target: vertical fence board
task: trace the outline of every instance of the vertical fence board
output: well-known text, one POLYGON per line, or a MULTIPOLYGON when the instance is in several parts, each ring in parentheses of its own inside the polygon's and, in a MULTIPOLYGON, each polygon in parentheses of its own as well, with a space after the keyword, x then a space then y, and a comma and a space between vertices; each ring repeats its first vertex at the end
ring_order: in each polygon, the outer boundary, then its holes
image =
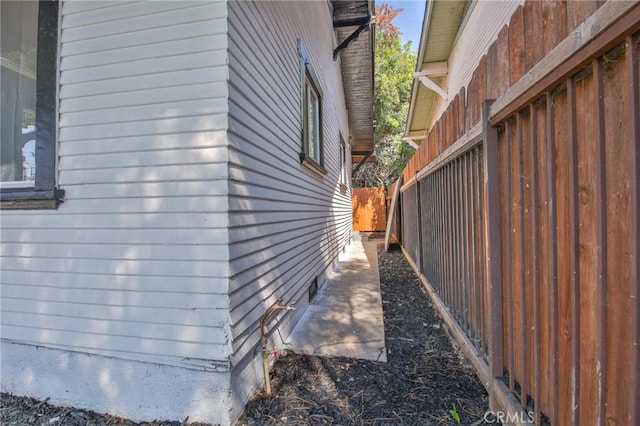
POLYGON ((455 262, 453 244, 454 237, 453 228, 453 194, 454 190, 453 187, 454 183, 452 179, 453 164, 448 164, 445 169, 446 189, 446 203, 445 203, 447 222, 446 240, 447 260, 447 280, 446 282, 449 305, 452 309, 453 316, 455 314, 456 302, 454 288, 455 290, 455 276, 454 278, 455 262))
POLYGON ((597 323, 598 300, 596 291, 598 255, 597 248, 597 227, 596 184, 596 159, 595 128, 594 123, 596 119, 594 112, 595 97, 593 76, 589 75, 576 83, 577 133, 577 149, 579 204, 579 259, 580 281, 580 309, 579 313, 580 323, 580 391, 578 404, 580 411, 580 419, 595 419, 597 413, 595 409, 597 402, 597 382, 598 372, 596 367, 597 323))
MULTIPOLYGON (((572 254, 571 236, 573 228, 578 225, 573 221, 571 210, 571 195, 573 190, 570 184, 570 176, 573 165, 571 163, 572 125, 569 114, 573 115, 573 111, 568 111, 568 89, 556 95, 553 100, 554 104, 555 137, 556 169, 555 196, 557 228, 557 258, 558 332, 558 370, 563 373, 558 376, 558 406, 563 408, 557 414, 557 424, 570 424, 570 417, 572 404, 571 397, 571 353, 572 341, 575 337, 572 328, 572 290, 571 286, 572 276, 571 258, 572 254)), ((552 400, 547 397, 546 401, 548 405, 552 400)))
POLYGON ((508 27, 509 37, 509 53, 510 75, 510 84, 512 85, 524 75, 526 66, 525 61, 526 63, 525 45, 524 10, 521 5, 512 16, 508 27))
POLYGON ((527 41, 527 46, 525 50, 525 72, 528 71, 544 57, 544 48, 543 35, 545 31, 543 26, 541 4, 539 1, 526 1, 524 5, 524 16, 525 38, 527 41))
POLYGON ((464 125, 464 120, 465 110, 464 108, 466 100, 465 97, 465 91, 463 86, 457 95, 458 101, 456 105, 456 117, 457 119, 456 126, 458 130, 457 134, 457 138, 463 137, 466 131, 464 125))
POLYGON ((640 280, 640 88, 639 57, 640 44, 638 38, 627 37, 627 46, 628 88, 630 95, 630 104, 628 118, 630 128, 629 141, 632 151, 631 159, 632 163, 631 174, 632 172, 631 200, 632 221, 629 234, 632 242, 631 259, 632 257, 631 286, 630 298, 636 302, 632 307, 631 321, 632 325, 630 342, 631 346, 631 370, 632 384, 628 399, 628 403, 631 408, 629 424, 640 424, 640 404, 637 403, 637 399, 640 394, 640 280))
POLYGON ((567 2, 566 12, 567 16, 567 32, 571 32, 599 7, 596 0, 571 0, 567 2))
POLYGON ((631 424, 631 407, 627 405, 626 395, 633 386, 631 364, 627 361, 633 358, 632 345, 623 343, 629 340, 629 331, 624 328, 633 314, 634 301, 630 296, 633 292, 634 283, 632 276, 634 264, 631 234, 633 215, 631 203, 631 196, 634 147, 630 140, 630 126, 624 126, 622 122, 631 108, 631 94, 628 88, 628 55, 623 55, 603 66, 603 105, 604 143, 606 147, 603 166, 606 178, 604 193, 605 216, 607 220, 604 235, 606 239, 606 251, 603 255, 607 266, 604 278, 606 282, 605 327, 603 331, 606 337, 605 355, 606 365, 604 383, 606 406, 603 415, 607 422, 615 424, 631 424))
POLYGON ((470 250, 469 241, 470 237, 469 230, 469 220, 470 216, 468 200, 469 192, 468 180, 469 152, 461 158, 461 185, 463 190, 461 194, 462 198, 463 238, 462 245, 464 256, 464 279, 463 283, 466 302, 464 308, 464 315, 466 319, 467 327, 467 335, 472 336, 474 327, 473 320, 474 307, 472 294, 473 290, 473 286, 470 269, 471 262, 470 257, 470 250))
POLYGON ((503 279, 506 275, 503 269, 505 257, 503 231, 500 226, 503 221, 505 209, 500 179, 507 169, 504 142, 500 142, 497 128, 488 126, 488 112, 492 101, 484 101, 483 106, 483 137, 484 141, 482 153, 481 173, 482 189, 481 200, 487 213, 483 216, 484 244, 480 246, 485 254, 485 281, 486 306, 489 337, 489 366, 491 378, 504 376, 504 350, 506 341, 503 334, 505 329, 503 295, 503 279))
POLYGON ((533 303, 532 293, 533 289, 532 274, 533 265, 532 260, 534 256, 532 242, 532 236, 535 231, 532 225, 532 198, 531 177, 532 173, 531 166, 531 153, 529 148, 531 144, 529 127, 530 117, 527 110, 523 110, 516 115, 517 134, 521 161, 520 183, 521 201, 520 212, 522 225, 520 229, 522 240, 522 250, 521 254, 522 264, 522 280, 520 284, 523 302, 523 321, 522 326, 523 344, 522 350, 523 370, 523 377, 521 383, 521 404, 525 409, 527 404, 527 394, 529 394, 533 376, 532 362, 533 354, 532 346, 533 326, 533 303))
POLYGON ((443 229, 443 222, 444 214, 442 209, 443 197, 444 192, 442 182, 442 168, 435 173, 436 189, 436 193, 439 197, 435 200, 437 227, 436 232, 437 236, 436 241, 437 247, 436 256, 437 260, 436 277, 436 284, 437 291, 441 298, 444 300, 442 289, 443 281, 443 266, 444 262, 443 253, 443 241, 442 237, 443 229))
POLYGON ((530 155, 528 162, 531 173, 530 177, 531 193, 531 251, 532 255, 531 262, 531 276, 532 322, 530 327, 532 332, 532 359, 531 392, 535 406, 535 421, 540 424, 541 401, 540 384, 541 380, 540 355, 540 339, 541 329, 540 312, 541 300, 540 295, 539 258, 540 244, 538 216, 540 205, 538 185, 538 166, 539 160, 538 153, 537 110, 535 105, 531 104, 528 109, 529 115, 529 147, 530 155))
POLYGON ((415 253, 415 262, 420 272, 424 273, 422 250, 423 252, 423 245, 421 244, 422 236, 422 213, 423 209, 421 201, 421 182, 417 179, 414 184, 415 188, 414 188, 416 200, 416 210, 417 214, 416 221, 416 231, 415 235, 417 238, 415 245, 416 248, 415 253))
POLYGON ((473 307, 470 295, 472 289, 469 271, 468 230, 468 206, 467 202, 468 190, 468 186, 466 178, 467 168, 467 156, 465 155, 460 160, 460 185, 461 189, 460 194, 461 201, 460 205, 461 209, 461 230, 462 238, 460 242, 462 254, 461 261, 463 266, 461 283, 463 296, 463 316, 466 327, 465 331, 467 335, 471 335, 472 325, 470 312, 473 307))
POLYGON ((514 225, 513 231, 514 243, 514 274, 511 281, 516 285, 514 289, 514 316, 516 325, 514 331, 516 337, 515 342, 517 350, 515 354, 516 362, 514 374, 518 387, 516 391, 519 395, 522 405, 526 404, 526 308, 525 285, 525 265, 524 212, 525 208, 523 174, 523 148, 521 114, 517 114, 511 127, 513 132, 513 141, 512 174, 514 178, 512 184, 512 192, 514 196, 511 207, 514 225))
POLYGON ((593 64, 593 72, 595 96, 595 162, 595 206, 597 211, 596 238, 595 242, 597 253, 596 272, 597 276, 595 281, 597 302, 596 309, 597 332, 596 343, 596 366, 597 370, 596 383, 597 388, 596 393, 596 418, 600 424, 605 425, 605 397, 606 371, 606 333, 607 319, 606 312, 607 298, 606 287, 607 265, 607 240, 606 229, 607 225, 606 210, 606 165, 605 134, 603 65, 602 60, 596 59, 593 64))
POLYGON ((475 124, 479 122, 482 116, 482 103, 487 97, 487 65, 488 61, 487 56, 483 56, 472 76, 467 94, 466 124, 468 128, 472 128, 475 124))
POLYGON ((452 188, 452 224, 453 228, 452 239, 452 244, 453 248, 452 259, 454 272, 453 285, 455 295, 454 304, 455 309, 454 314, 459 323, 464 327, 460 321, 461 317, 461 301, 462 297, 461 290, 461 260, 460 230, 460 210, 459 206, 460 188, 458 176, 459 170, 459 160, 457 159, 452 162, 452 174, 451 178, 453 183, 452 188))
MULTIPOLYGON (((478 211, 476 229, 478 230, 476 238, 479 256, 477 264, 481 299, 481 320, 482 340, 485 349, 484 353, 485 359, 489 359, 489 333, 494 333, 490 328, 495 326, 489 319, 492 312, 497 310, 496 319, 500 317, 500 322, 494 327, 502 326, 502 300, 495 300, 491 293, 494 287, 501 287, 500 275, 502 256, 500 250, 500 234, 499 185, 497 179, 499 169, 497 147, 497 140, 493 140, 491 165, 492 169, 491 180, 486 185, 491 187, 492 192, 491 199, 494 204, 491 208, 484 203, 485 195, 484 170, 484 157, 485 151, 480 145, 477 149, 478 154, 476 158, 476 180, 478 189, 475 200, 478 211), (490 256, 484 248, 487 240, 492 240, 490 244, 493 250, 490 261, 493 269, 489 275, 493 281, 486 279, 485 260, 490 256), (485 229, 485 209, 495 215, 492 219, 490 231, 485 229)), ((500 366, 500 375, 502 375, 502 352, 494 354, 495 360, 491 359, 491 363, 495 363, 500 366)), ((502 345, 501 331, 496 333, 494 338, 502 345)), ((496 295, 501 295, 499 290, 496 295)), ((485 138, 485 147, 487 142, 485 138)))
POLYGON ((467 188, 467 209, 468 215, 467 219, 468 227, 468 247, 469 277, 469 284, 472 293, 471 302, 471 307, 473 310, 470 315, 472 327, 472 332, 470 336, 478 347, 479 337, 479 333, 481 329, 479 313, 482 307, 479 303, 478 272, 476 266, 477 261, 476 232, 475 220, 477 216, 477 212, 474 197, 478 187, 475 182, 475 163, 476 151, 475 149, 468 154, 467 177, 465 184, 467 188))
POLYGON ((543 36, 544 55, 548 54, 558 43, 566 37, 567 33, 567 27, 566 2, 554 0, 544 0, 541 2, 542 24, 544 29, 543 36))
POLYGON ((547 184, 549 193, 548 200, 549 230, 549 244, 547 249, 549 253, 549 296, 548 300, 549 310, 549 314, 545 317, 549 320, 550 342, 549 346, 551 358, 550 367, 550 385, 551 393, 554 397, 551 401, 548 412, 551 422, 555 424, 557 409, 557 400, 556 396, 558 391, 557 376, 558 330, 557 328, 558 310, 557 283, 557 229, 556 206, 556 175, 555 138, 554 107, 552 93, 547 93, 546 98, 546 121, 548 168, 547 184))
POLYGON ((579 196, 578 173, 578 153, 577 142, 578 138, 577 121, 578 110, 576 100, 576 81, 572 78, 568 78, 566 83, 567 87, 568 143, 568 172, 569 222, 570 226, 569 239, 569 248, 568 252, 570 257, 569 268, 570 282, 571 326, 570 330, 571 344, 571 367, 569 373, 570 391, 569 400, 569 417, 572 425, 580 424, 580 411, 579 407, 580 395, 580 375, 579 371, 580 361, 580 281, 579 258, 580 249, 579 242, 579 196))
MULTIPOLYGON (((511 211, 510 207, 511 203, 511 141, 505 124, 499 137, 500 176, 499 180, 500 192, 500 208, 502 220, 501 227, 501 250, 503 254, 501 277, 502 286, 503 314, 503 332, 502 339, 504 343, 502 355, 505 371, 510 372, 514 370, 513 347, 513 307, 511 278, 513 265, 511 211)), ((509 372, 509 389, 514 390, 513 375, 509 372)))

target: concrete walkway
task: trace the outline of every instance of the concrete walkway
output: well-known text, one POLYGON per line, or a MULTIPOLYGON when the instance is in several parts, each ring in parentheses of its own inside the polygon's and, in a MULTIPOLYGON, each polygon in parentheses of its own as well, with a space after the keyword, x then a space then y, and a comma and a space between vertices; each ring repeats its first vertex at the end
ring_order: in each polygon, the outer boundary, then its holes
POLYGON ((362 242, 359 233, 354 233, 352 242, 340 256, 338 265, 294 329, 286 344, 287 349, 300 353, 327 356, 340 356, 384 362, 387 361, 377 256, 377 241, 367 241, 365 236, 362 242))

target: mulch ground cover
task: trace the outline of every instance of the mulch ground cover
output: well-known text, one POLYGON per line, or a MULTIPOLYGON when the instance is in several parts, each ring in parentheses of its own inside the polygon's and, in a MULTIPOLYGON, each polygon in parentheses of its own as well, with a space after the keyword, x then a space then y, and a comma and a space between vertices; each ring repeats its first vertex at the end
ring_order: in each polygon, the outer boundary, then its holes
MULTIPOLYGON (((378 251, 388 362, 383 363, 345 358, 329 358, 288 353, 280 357, 273 367, 272 378, 273 395, 269 396, 257 393, 247 406, 238 424, 251 426, 264 425, 429 425, 483 424, 483 415, 488 409, 488 397, 470 365, 452 342, 443 322, 399 249, 395 248, 386 253, 380 244, 378 251)), ((182 422, 168 422, 164 421, 137 423, 124 419, 69 407, 59 407, 29 398, 0 394, 0 425, 68 425, 97 426, 114 425, 129 426, 133 425, 176 426, 189 423, 187 418, 182 422)))
POLYGON ((239 423, 243 425, 319 424, 362 425, 428 425, 483 424, 483 417, 488 408, 488 396, 470 364, 453 343, 443 322, 423 288, 398 248, 385 252, 380 244, 378 248, 378 257, 383 305, 388 363, 382 363, 344 358, 330 358, 287 353, 275 363, 272 374, 273 396, 258 394, 249 402, 239 423))
POLYGON ((2 393, 0 397, 0 426, 55 426, 59 425, 72 426, 180 426, 188 424, 192 426, 208 426, 201 423, 188 423, 188 418, 183 421, 158 421, 137 423, 127 419, 77 408, 56 406, 48 403, 48 398, 44 400, 39 400, 2 393))

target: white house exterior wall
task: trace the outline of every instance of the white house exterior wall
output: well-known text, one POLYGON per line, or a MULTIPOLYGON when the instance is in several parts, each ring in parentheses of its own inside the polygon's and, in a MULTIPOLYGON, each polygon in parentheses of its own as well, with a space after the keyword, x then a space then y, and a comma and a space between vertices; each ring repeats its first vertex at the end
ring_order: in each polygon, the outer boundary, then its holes
POLYGON ((340 164, 340 132, 348 143, 348 125, 339 60, 333 61, 332 50, 336 45, 329 1, 288 2, 229 2, 229 47, 230 91, 229 114, 230 296, 231 329, 233 338, 234 398, 241 404, 262 380, 258 322, 261 315, 280 298, 287 304, 296 302, 296 310, 288 314, 286 320, 278 322, 279 332, 272 335, 285 339, 295 321, 303 312, 308 302, 307 289, 316 275, 321 285, 327 272, 350 237, 352 211, 350 189, 341 193, 339 182, 340 164), (302 125, 301 98, 301 58, 298 51, 299 39, 303 43, 319 81, 322 93, 325 175, 319 175, 300 163, 302 125))
MULTIPOLYGON (((461 87, 467 87, 478 64, 505 25, 507 25, 518 7, 524 4, 524 0, 495 0, 485 1, 476 1, 471 14, 457 40, 448 60, 448 72, 446 83, 447 97, 446 101, 438 97, 438 105, 433 115, 429 128, 438 120, 449 104, 460 91, 461 87)), ((471 127, 476 123, 470 123, 471 127)))
POLYGON ((229 310, 228 153, 226 132, 228 125, 227 2, 64 2, 60 6, 59 72, 58 183, 66 192, 65 202, 55 211, 3 211, 1 220, 2 286, 2 390, 114 412, 138 419, 150 419, 183 414, 193 420, 228 423, 229 410, 211 410, 211 405, 225 407, 229 391, 229 310), (176 398, 168 382, 196 392, 176 398))

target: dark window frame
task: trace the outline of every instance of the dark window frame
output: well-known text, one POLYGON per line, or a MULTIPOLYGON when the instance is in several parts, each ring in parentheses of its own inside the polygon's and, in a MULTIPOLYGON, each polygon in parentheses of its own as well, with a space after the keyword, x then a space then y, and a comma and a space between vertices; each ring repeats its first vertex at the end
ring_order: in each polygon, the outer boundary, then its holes
POLYGON ((299 154, 300 162, 316 173, 323 175, 327 173, 324 163, 323 111, 323 92, 307 51, 302 41, 299 41, 299 52, 301 59, 301 140, 302 150, 299 154), (310 142, 308 132, 308 104, 307 89, 309 85, 314 94, 317 98, 317 109, 318 121, 317 125, 318 133, 318 158, 315 158, 310 155, 310 142))
POLYGON ((0 209, 56 209, 63 200, 64 190, 56 188, 56 168, 57 84, 59 5, 58 0, 39 1, 38 12, 38 38, 36 80, 36 145, 35 149, 36 165, 35 177, 33 186, 21 188, 1 188, 0 193, 0 209))

